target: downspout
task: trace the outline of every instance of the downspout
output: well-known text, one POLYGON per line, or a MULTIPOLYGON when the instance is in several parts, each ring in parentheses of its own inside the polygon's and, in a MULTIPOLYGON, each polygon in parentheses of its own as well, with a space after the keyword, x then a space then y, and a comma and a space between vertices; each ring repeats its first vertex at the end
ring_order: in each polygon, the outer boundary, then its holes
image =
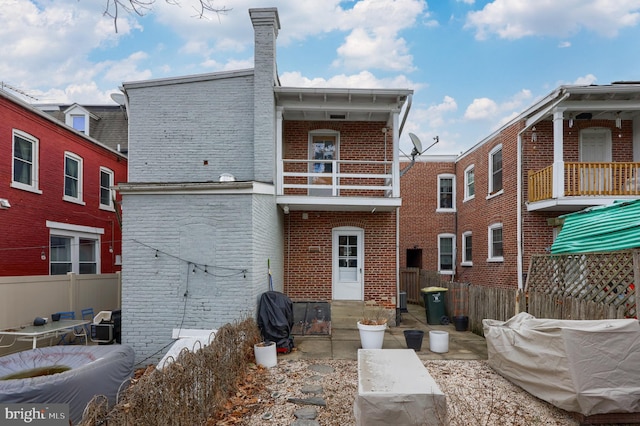
MULTIPOLYGON (((517 223, 517 277, 519 290, 524 290, 523 273, 523 250, 522 221, 522 208, 523 204, 522 183, 522 165, 523 133, 535 125, 538 121, 526 122, 525 127, 517 134, 517 223)), ((555 108, 560 103, 571 95, 566 92, 562 97, 537 115, 540 119, 555 108)), ((519 312, 520 301, 517 297, 515 304, 516 313, 519 312)))
MULTIPOLYGON (((400 265, 400 256, 399 252, 400 248, 400 209, 399 206, 396 210, 396 239, 395 243, 396 259, 396 265, 395 269, 396 273, 396 309, 399 309, 400 279, 399 269, 400 265)), ((407 95, 407 102, 404 115, 398 130, 398 142, 397 147, 394 143, 394 151, 399 148, 399 139, 402 133, 402 131, 412 104, 412 94, 407 95)), ((400 166, 397 153, 394 152, 394 162, 394 166, 398 167, 400 166)), ((398 178, 396 179, 400 179, 400 173, 394 175, 398 178)))

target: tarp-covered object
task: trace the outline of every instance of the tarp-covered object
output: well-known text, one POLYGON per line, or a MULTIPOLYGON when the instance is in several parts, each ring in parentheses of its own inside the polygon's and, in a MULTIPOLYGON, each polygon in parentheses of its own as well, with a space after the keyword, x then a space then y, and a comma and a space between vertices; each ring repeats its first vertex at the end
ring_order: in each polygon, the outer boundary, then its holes
POLYGON ((132 347, 123 345, 78 346, 56 346, 46 347, 14 353, 0 358, 0 403, 6 404, 21 403, 62 403, 69 404, 69 413, 73 424, 79 423, 87 403, 96 395, 105 395, 111 404, 115 404, 118 390, 126 388, 127 381, 133 374, 135 356, 132 347), (2 380, 2 378, 18 373, 39 368, 61 366, 71 368, 61 373, 36 377, 20 379, 2 380))
POLYGON ((620 202, 605 206, 592 207, 581 211, 561 216, 565 220, 562 228, 551 249, 551 254, 598 252, 607 252, 640 247, 640 200, 620 202))
POLYGON ((500 374, 533 395, 567 411, 588 415, 611 413, 640 413, 640 325, 636 319, 602 320, 572 320, 538 319, 527 313, 520 313, 505 322, 487 319, 483 320, 484 333, 488 348, 488 361, 490 366, 500 374))
POLYGON ((283 352, 288 353, 294 346, 292 332, 294 318, 293 313, 293 304, 289 297, 277 291, 267 291, 261 295, 259 302, 257 324, 260 329, 262 336, 265 341, 275 341, 278 352, 283 352))

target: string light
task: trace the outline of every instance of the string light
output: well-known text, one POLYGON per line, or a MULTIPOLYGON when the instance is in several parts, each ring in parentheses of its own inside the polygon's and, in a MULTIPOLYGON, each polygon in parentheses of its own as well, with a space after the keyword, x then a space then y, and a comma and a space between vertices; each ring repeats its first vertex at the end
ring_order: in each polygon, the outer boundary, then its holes
POLYGON ((243 278, 246 278, 247 269, 231 268, 213 265, 212 268, 218 270, 229 271, 229 274, 217 274, 209 271, 209 264, 199 264, 190 260, 179 257, 167 252, 134 239, 133 242, 149 248, 155 251, 154 257, 158 259, 160 254, 164 255, 188 264, 188 268, 191 270, 192 274, 196 274, 196 270, 200 270, 210 276, 221 278, 226 278, 236 276, 242 274, 243 278))

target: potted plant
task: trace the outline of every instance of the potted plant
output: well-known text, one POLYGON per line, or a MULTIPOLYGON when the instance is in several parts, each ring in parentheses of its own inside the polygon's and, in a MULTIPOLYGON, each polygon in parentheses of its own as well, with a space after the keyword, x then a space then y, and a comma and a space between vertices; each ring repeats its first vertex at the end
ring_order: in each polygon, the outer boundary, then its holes
POLYGON ((389 315, 387 311, 380 307, 364 311, 362 319, 357 324, 360 335, 361 345, 363 349, 381 349, 383 345, 385 331, 386 331, 389 315))

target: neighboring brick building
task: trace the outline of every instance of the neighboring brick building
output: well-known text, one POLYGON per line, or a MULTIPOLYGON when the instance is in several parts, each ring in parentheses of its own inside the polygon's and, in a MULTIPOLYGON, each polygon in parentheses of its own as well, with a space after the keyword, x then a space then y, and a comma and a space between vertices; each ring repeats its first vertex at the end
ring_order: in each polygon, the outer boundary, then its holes
POLYGON ((533 254, 547 254, 562 222, 558 217, 566 213, 612 202, 640 197, 640 83, 622 83, 599 86, 562 86, 466 152, 445 162, 436 158, 422 158, 402 181, 403 206, 400 210, 401 266, 416 266, 450 275, 456 281, 494 287, 523 288, 530 259, 533 254), (438 210, 438 200, 448 197, 448 186, 435 183, 440 175, 447 182, 446 173, 454 173, 455 182, 452 188, 456 202, 450 210, 438 210), (441 235, 454 242, 454 262, 448 262, 450 252, 442 249, 439 244, 441 235), (422 256, 417 260, 416 249, 422 250, 422 256))
POLYGON ((117 211, 119 207, 113 187, 116 183, 125 182, 127 177, 127 159, 122 154, 79 132, 4 91, 0 91, 0 150, 3 154, 0 163, 0 229, 0 276, 11 276, 61 274, 69 272, 84 273, 112 273, 120 270, 121 250, 121 233, 117 211))
POLYGON ((295 301, 367 300, 395 312, 398 291, 397 210, 400 206, 399 139, 403 107, 413 91, 405 89, 370 89, 300 88, 280 86, 276 71, 275 43, 280 25, 276 8, 249 10, 255 33, 255 68, 251 69, 122 84, 128 104, 130 130, 128 183, 119 186, 124 212, 122 321, 124 342, 133 346, 139 358, 151 357, 171 340, 173 328, 216 328, 245 316, 255 316, 259 296, 269 289, 269 265, 274 289, 285 293, 295 301))

